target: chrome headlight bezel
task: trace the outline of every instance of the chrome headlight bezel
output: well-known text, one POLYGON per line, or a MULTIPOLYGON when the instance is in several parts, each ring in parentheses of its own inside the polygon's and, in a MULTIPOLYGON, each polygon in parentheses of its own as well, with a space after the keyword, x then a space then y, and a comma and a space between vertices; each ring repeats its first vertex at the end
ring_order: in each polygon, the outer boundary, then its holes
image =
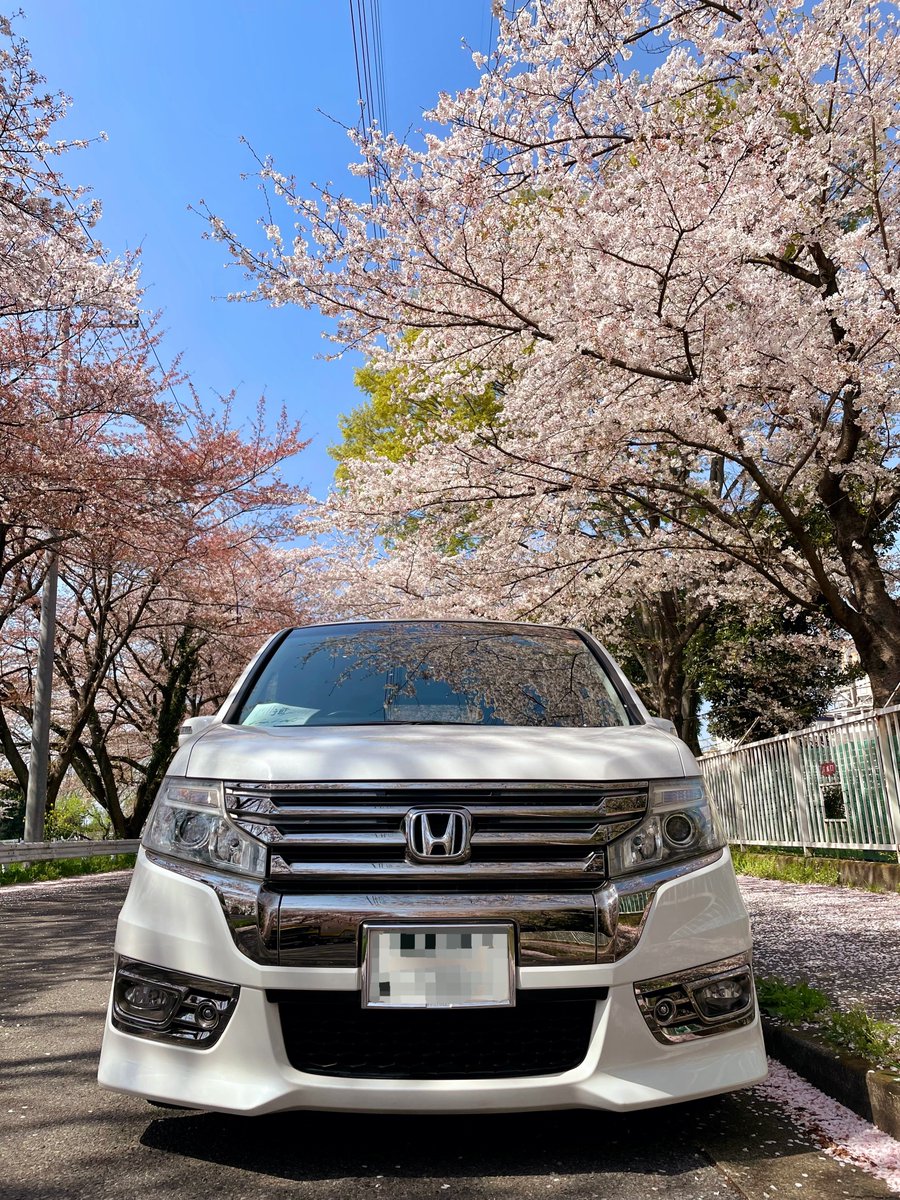
POLYGON ((167 776, 163 781, 148 818, 142 838, 143 847, 159 854, 254 878, 265 878, 268 850, 265 845, 234 824, 225 811, 223 781, 167 776))
POLYGON ((636 872, 704 856, 725 846, 726 842, 714 807, 699 776, 650 780, 647 814, 639 825, 611 843, 607 849, 609 877, 615 879, 636 872))

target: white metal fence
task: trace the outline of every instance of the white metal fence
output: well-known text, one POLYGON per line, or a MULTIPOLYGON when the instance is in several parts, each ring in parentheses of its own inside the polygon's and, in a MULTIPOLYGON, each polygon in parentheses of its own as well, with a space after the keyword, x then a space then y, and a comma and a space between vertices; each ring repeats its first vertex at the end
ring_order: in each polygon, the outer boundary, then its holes
POLYGON ((704 778, 722 816, 729 841, 747 845, 786 846, 808 849, 849 849, 894 852, 900 860, 900 705, 872 713, 744 745, 737 749, 706 754, 699 760, 704 778))

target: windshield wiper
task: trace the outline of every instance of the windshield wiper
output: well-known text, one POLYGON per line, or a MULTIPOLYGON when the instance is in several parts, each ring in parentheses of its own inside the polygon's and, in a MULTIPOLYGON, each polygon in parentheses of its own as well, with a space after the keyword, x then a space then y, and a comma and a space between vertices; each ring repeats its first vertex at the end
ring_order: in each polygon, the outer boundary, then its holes
POLYGON ((484 722, 469 722, 434 719, 387 719, 384 724, 391 725, 459 725, 471 727, 479 726, 485 724, 484 722))

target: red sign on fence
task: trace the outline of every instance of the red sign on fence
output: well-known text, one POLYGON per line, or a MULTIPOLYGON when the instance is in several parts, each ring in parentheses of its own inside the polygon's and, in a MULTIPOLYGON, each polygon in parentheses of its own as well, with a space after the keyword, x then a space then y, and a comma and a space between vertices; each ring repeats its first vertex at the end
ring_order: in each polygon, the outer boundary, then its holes
POLYGON ((834 778, 837 774, 837 766, 835 762, 831 761, 825 761, 820 764, 820 773, 823 778, 834 778))

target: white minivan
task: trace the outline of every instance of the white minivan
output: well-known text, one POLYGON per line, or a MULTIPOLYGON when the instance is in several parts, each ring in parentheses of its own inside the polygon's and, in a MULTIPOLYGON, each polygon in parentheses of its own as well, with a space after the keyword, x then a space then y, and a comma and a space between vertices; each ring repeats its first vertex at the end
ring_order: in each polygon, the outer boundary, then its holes
POLYGON ((764 1079, 766 1062, 753 987, 750 928, 728 853, 695 760, 667 723, 651 717, 608 653, 581 629, 498 622, 440 620, 332 624, 284 630, 262 647, 215 718, 194 722, 156 798, 117 931, 115 972, 99 1071, 101 1085, 164 1103, 249 1115, 288 1109, 413 1112, 510 1111, 574 1107, 628 1110, 726 1092, 764 1079))

